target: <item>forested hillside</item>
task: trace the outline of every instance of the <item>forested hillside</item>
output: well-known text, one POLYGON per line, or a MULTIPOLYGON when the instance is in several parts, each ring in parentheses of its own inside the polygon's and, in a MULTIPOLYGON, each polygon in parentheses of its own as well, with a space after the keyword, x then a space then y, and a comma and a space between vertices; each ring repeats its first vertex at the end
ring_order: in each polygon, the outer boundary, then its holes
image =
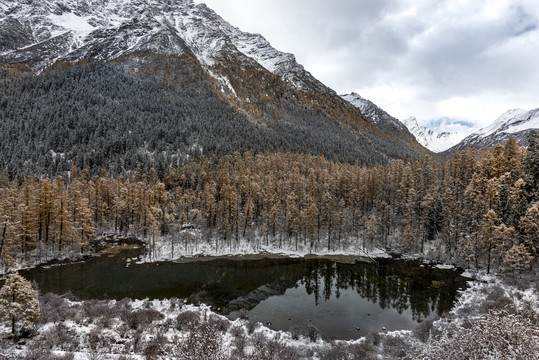
POLYGON ((29 174, 54 176, 68 170, 73 166, 90 168, 93 175, 103 168, 111 175, 119 175, 125 170, 134 170, 139 166, 146 172, 153 166, 161 175, 165 168, 182 164, 192 157, 227 154, 237 151, 259 153, 267 151, 309 153, 344 162, 368 165, 387 162, 388 157, 418 159, 424 150, 404 142, 399 143, 372 125, 361 119, 361 114, 352 108, 346 109, 343 103, 334 103, 293 88, 267 71, 259 70, 260 74, 272 78, 258 83, 266 84, 268 88, 252 88, 255 80, 245 73, 243 98, 251 96, 250 104, 238 104, 239 99, 222 93, 216 81, 205 73, 195 59, 187 55, 178 57, 153 54, 139 54, 139 56, 125 56, 112 63, 91 62, 85 65, 58 64, 39 76, 4 70, 0 76, 0 165, 22 179, 29 174), (286 98, 276 101, 274 95, 264 100, 270 87, 281 91, 286 98))
POLYGON ((11 179, 5 170, 0 185, 0 249, 3 266, 9 267, 14 258, 51 256, 64 252, 82 252, 93 240, 96 229, 130 233, 149 239, 162 236, 181 247, 191 242, 206 242, 216 248, 233 248, 241 240, 251 243, 270 243, 279 248, 294 248, 299 244, 314 249, 341 249, 355 244, 356 248, 389 247, 408 252, 425 253, 434 246, 433 257, 472 267, 518 273, 528 267, 538 251, 539 215, 539 133, 534 133, 527 151, 512 140, 489 151, 465 150, 440 163, 427 156, 423 162, 394 161, 384 166, 364 167, 327 160, 320 156, 291 153, 238 153, 194 160, 182 166, 165 169, 162 176, 154 169, 129 172, 121 176, 111 176, 105 172, 92 176, 89 169, 79 170, 75 168, 63 178, 39 178, 29 174, 23 182, 11 179), (188 237, 182 229, 199 229, 202 236, 188 237))

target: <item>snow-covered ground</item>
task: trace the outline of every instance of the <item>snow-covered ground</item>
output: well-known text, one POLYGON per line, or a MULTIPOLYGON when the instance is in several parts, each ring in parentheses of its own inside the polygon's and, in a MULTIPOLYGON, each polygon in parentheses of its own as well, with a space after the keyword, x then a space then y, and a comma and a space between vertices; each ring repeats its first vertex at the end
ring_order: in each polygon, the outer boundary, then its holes
POLYGON ((32 337, 18 341, 6 337, 9 333, 9 326, 1 326, 0 358, 15 359, 143 359, 148 358, 163 359, 178 358, 195 359, 199 358, 216 359, 321 359, 368 358, 391 359, 403 358, 414 359, 458 359, 467 353, 471 358, 492 359, 535 359, 539 349, 539 302, 534 288, 518 289, 493 276, 481 275, 481 281, 471 281, 467 290, 463 291, 455 307, 447 316, 435 321, 426 321, 415 330, 375 333, 359 339, 346 341, 323 341, 313 326, 288 332, 274 331, 240 313, 238 318, 232 320, 215 313, 207 306, 186 305, 182 299, 151 300, 87 301, 81 302, 50 294, 40 297, 42 316, 32 337), (469 337, 469 330, 479 328, 483 331, 469 337))
POLYGON ((327 242, 322 241, 318 246, 311 247, 309 242, 305 243, 298 241, 297 246, 295 242, 281 241, 274 239, 266 241, 260 236, 255 236, 251 239, 241 238, 237 241, 233 240, 225 243, 220 239, 217 244, 213 239, 208 240, 197 230, 182 231, 179 235, 160 237, 154 239, 145 239, 147 249, 146 253, 139 261, 140 263, 178 260, 182 258, 200 257, 204 256, 211 257, 253 255, 272 255, 293 257, 336 255, 365 257, 373 259, 380 258, 390 258, 391 256, 385 249, 362 247, 362 239, 350 239, 339 244, 335 242, 328 251, 327 242))
MULTIPOLYGON (((68 359, 142 359, 161 354, 165 358, 200 358, 212 353, 220 359, 257 358, 292 359, 332 359, 346 356, 362 358, 411 358, 432 359, 441 357, 458 359, 466 351, 484 351, 480 357, 493 359, 508 354, 514 358, 532 359, 539 346, 539 302, 537 296, 537 284, 531 281, 532 288, 520 290, 503 282, 500 278, 468 270, 463 275, 474 278, 449 314, 435 321, 425 321, 416 330, 373 333, 360 339, 328 341, 323 340, 315 327, 295 328, 288 332, 271 330, 255 320, 247 318, 247 311, 238 313, 239 318, 231 320, 213 312, 208 306, 187 305, 182 299, 101 301, 72 301, 56 295, 46 295, 41 298, 41 317, 33 337, 16 341, 9 337, 9 327, 4 325, 0 330, 0 357, 33 359, 36 353, 45 354, 45 358, 68 359), (486 332, 485 341, 495 341, 486 350, 471 340, 464 340, 472 350, 457 347, 454 339, 468 339, 466 331, 472 328, 476 331, 478 326, 486 332), (502 328, 498 333, 489 334, 487 330, 491 323, 502 328), (509 345, 501 348, 496 336, 508 338, 509 345), (524 342, 522 333, 529 339, 524 342)), ((384 249, 363 250, 363 246, 351 245, 343 242, 328 251, 326 246, 310 247, 309 243, 298 242, 297 249, 295 242, 264 241, 261 237, 252 236, 251 240, 233 240, 224 247, 222 242, 204 241, 204 236, 195 229, 182 231, 181 236, 146 239, 147 252, 139 261, 145 262, 179 260, 186 257, 251 255, 302 256, 310 255, 327 256, 389 257, 384 249)), ((453 265, 438 265, 439 268, 448 269, 453 265)), ((362 244, 358 239, 351 243, 362 244)))

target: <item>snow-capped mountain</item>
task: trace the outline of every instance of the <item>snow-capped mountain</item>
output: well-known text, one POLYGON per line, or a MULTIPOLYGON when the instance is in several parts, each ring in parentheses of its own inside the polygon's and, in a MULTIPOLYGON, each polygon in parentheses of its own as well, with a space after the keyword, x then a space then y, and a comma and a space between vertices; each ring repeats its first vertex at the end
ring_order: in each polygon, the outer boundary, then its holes
MULTIPOLYGON (((396 119, 365 115, 315 78, 296 61, 294 55, 277 51, 261 35, 242 32, 224 20, 206 5, 187 0, 0 0, 0 75, 9 77, 21 73, 30 73, 21 81, 0 82, 0 100, 10 105, 5 112, 12 121, 0 123, 0 134, 19 133, 22 138, 40 134, 28 147, 13 143, 11 137, 0 143, 0 164, 24 163, 32 150, 42 154, 66 154, 64 163, 88 161, 104 164, 104 159, 114 157, 117 164, 137 162, 140 155, 164 154, 162 162, 211 152, 221 154, 237 151, 266 151, 311 153, 342 161, 369 164, 382 163, 392 159, 421 159, 426 151, 396 119), (40 132, 46 125, 49 132, 46 138, 40 132), (105 153, 96 152, 95 142, 105 153)), ((54 171, 55 161, 36 154, 35 172, 54 171)))
POLYGON ((38 72, 58 60, 74 61, 82 58, 113 59, 127 53, 151 49, 159 52, 177 55, 188 53, 195 55, 198 60, 208 68, 228 57, 236 58, 246 56, 300 89, 329 93, 334 92, 317 80, 296 61, 294 55, 276 50, 261 35, 242 32, 225 21, 204 4, 196 4, 191 0, 164 1, 160 0, 57 0, 24 1, 0 0, 0 63, 26 63, 38 72))
POLYGON ((404 133, 409 134, 408 130, 405 125, 369 100, 362 97, 358 94, 354 92, 349 94, 341 95, 342 98, 360 110, 367 119, 381 128, 388 131, 392 131, 396 130, 404 133))
POLYGON ((465 133, 447 132, 437 132, 424 126, 419 125, 415 117, 409 117, 409 118, 402 121, 402 122, 415 137, 417 141, 430 150, 437 153, 442 152, 450 148, 462 140, 466 135, 465 133))
POLYGON ((461 150, 467 147, 478 148, 489 147, 506 141, 511 137, 516 138, 520 145, 526 145, 528 134, 532 131, 539 130, 539 108, 531 110, 514 109, 508 111, 503 114, 487 127, 481 129, 468 136, 447 151, 449 153, 453 151, 461 150))

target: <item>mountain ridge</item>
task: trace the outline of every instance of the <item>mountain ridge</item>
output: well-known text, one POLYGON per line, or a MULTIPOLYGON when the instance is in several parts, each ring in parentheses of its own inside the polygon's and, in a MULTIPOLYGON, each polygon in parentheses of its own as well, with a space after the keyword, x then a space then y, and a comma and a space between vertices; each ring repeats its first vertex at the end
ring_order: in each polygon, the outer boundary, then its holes
POLYGON ((521 146, 527 146, 528 136, 532 131, 539 130, 539 108, 530 110, 512 109, 507 111, 501 115, 489 126, 482 128, 466 137, 462 141, 445 151, 444 154, 449 154, 455 151, 459 151, 465 148, 481 148, 490 147, 506 141, 513 136, 521 146))

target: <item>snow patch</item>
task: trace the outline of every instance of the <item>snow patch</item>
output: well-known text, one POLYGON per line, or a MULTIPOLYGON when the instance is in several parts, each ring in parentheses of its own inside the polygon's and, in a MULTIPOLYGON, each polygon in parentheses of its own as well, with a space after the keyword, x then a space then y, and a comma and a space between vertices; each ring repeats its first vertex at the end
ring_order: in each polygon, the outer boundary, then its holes
POLYGON ((207 73, 212 77, 218 81, 218 82, 221 86, 221 92, 226 93, 225 87, 237 97, 237 94, 235 90, 226 76, 222 76, 214 73, 208 68, 206 68, 207 73))
POLYGON ((455 266, 450 264, 438 264, 434 266, 435 268, 445 270, 450 270, 455 269, 455 266))
POLYGON ((96 28, 88 23, 89 17, 84 17, 78 16, 71 12, 69 13, 64 13, 61 15, 50 14, 48 17, 53 24, 72 32, 77 36, 81 38, 86 37, 90 33, 96 29, 96 28))

